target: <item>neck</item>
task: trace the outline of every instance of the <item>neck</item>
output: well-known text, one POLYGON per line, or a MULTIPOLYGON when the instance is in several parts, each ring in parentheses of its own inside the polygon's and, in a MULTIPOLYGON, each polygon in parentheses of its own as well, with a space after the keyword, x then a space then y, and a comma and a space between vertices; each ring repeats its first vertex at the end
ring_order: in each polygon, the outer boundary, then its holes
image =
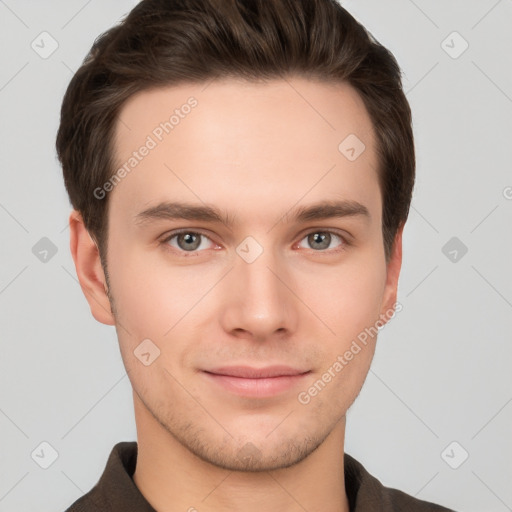
POLYGON ((305 459, 290 467, 271 471, 251 472, 230 471, 211 464, 199 458, 180 443, 158 423, 134 394, 138 444, 138 452, 136 468, 133 478, 135 484, 147 500, 156 511, 177 512, 236 512, 242 510, 246 512, 258 512, 262 510, 288 512, 320 511, 325 512, 350 512, 345 489, 343 457, 344 451, 345 417, 341 419, 322 444, 305 459))

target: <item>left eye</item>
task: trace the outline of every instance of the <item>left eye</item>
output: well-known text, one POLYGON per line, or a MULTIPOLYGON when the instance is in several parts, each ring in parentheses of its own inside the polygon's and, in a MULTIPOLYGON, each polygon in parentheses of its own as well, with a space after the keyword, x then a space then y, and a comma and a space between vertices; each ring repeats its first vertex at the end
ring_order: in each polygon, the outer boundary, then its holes
POLYGON ((310 248, 317 249, 321 250, 328 249, 332 242, 334 237, 342 242, 340 245, 344 245, 344 240, 341 236, 329 231, 316 231, 310 233, 305 236, 302 240, 306 240, 310 247, 310 248))
POLYGON ((202 239, 210 240, 207 236, 201 233, 189 231, 182 232, 176 233, 166 238, 163 242, 168 244, 177 249, 189 252, 195 251, 201 248, 205 249, 206 247, 202 247, 202 239), (175 238, 177 244, 173 243, 175 238))

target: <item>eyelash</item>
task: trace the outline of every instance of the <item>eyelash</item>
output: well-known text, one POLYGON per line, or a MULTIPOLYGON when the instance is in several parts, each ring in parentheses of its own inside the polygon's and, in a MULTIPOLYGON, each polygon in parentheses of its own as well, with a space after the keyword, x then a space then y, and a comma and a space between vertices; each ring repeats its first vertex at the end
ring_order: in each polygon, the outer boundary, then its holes
MULTIPOLYGON (((198 235, 202 236, 214 243, 209 236, 199 231, 184 228, 182 229, 176 230, 167 235, 160 243, 163 245, 165 249, 175 253, 177 252, 184 255, 182 257, 193 257, 201 252, 196 250, 192 251, 186 251, 172 247, 168 244, 171 240, 184 233, 198 235)), ((305 233, 299 241, 299 243, 311 234, 317 233, 334 235, 341 240, 341 246, 335 249, 318 250, 310 249, 312 252, 319 254, 330 254, 342 252, 351 244, 347 238, 336 231, 327 229, 314 229, 305 233)))

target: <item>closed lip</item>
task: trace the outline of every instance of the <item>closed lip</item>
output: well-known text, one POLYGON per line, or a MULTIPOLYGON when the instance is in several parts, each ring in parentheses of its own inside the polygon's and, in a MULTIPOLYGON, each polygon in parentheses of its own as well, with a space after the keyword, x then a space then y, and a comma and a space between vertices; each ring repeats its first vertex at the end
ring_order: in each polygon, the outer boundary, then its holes
POLYGON ((216 368, 207 370, 202 370, 208 373, 216 375, 252 379, 258 379, 273 378, 285 376, 297 376, 309 373, 309 370, 303 370, 284 365, 274 365, 266 367, 258 368, 248 366, 229 366, 216 368))

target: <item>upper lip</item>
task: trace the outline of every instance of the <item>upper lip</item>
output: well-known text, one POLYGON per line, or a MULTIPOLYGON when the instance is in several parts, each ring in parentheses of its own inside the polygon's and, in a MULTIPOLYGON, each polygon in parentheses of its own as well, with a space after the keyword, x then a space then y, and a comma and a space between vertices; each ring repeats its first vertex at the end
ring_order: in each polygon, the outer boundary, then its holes
POLYGON ((229 366, 216 368, 208 370, 204 370, 208 373, 243 378, 250 378, 254 379, 259 378, 269 378, 283 376, 289 376, 300 375, 308 372, 308 370, 302 370, 284 365, 274 365, 260 368, 256 368, 247 366, 229 366))

